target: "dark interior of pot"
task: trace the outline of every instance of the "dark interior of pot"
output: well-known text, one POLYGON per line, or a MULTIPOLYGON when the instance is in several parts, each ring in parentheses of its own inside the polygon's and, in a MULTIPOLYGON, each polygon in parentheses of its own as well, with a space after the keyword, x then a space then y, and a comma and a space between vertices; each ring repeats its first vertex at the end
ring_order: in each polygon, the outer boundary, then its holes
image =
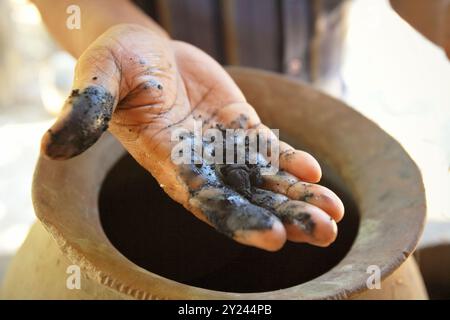
POLYGON ((217 232, 185 210, 182 206, 170 199, 159 186, 155 179, 132 159, 129 155, 124 155, 113 167, 105 178, 99 197, 99 205, 101 221, 106 234, 114 246, 125 256, 137 265, 151 272, 172 280, 189 285, 207 289, 231 292, 263 292, 291 287, 311 280, 325 273, 339 263, 350 249, 357 233, 359 222, 358 210, 349 193, 335 175, 325 168, 321 183, 336 192, 343 200, 346 210, 345 218, 339 223, 339 234, 337 240, 329 248, 320 248, 309 245, 288 242, 280 251, 272 253, 238 244, 217 232))

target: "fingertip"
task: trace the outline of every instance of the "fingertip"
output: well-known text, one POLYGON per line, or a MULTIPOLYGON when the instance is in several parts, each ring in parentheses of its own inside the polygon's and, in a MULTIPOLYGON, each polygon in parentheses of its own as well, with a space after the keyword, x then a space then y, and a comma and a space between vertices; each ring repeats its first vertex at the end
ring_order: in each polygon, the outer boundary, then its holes
POLYGON ((280 250, 284 245, 287 239, 286 231, 282 223, 277 219, 275 219, 271 229, 263 230, 248 230, 237 232, 235 235, 235 240, 243 244, 263 249, 267 251, 274 252, 280 250))
POLYGON ((75 89, 66 101, 61 114, 56 122, 44 135, 41 141, 41 152, 45 157, 55 160, 62 160, 71 158, 80 154, 86 150, 96 142, 107 128, 113 112, 115 100, 113 96, 101 86, 89 86, 82 90, 75 89))
MULTIPOLYGON (((337 239, 338 229, 335 220, 322 210, 319 208, 304 202, 303 209, 299 202, 298 208, 302 208, 298 215, 294 214, 289 220, 285 222, 285 226, 287 233, 288 240, 296 242, 302 242, 321 247, 326 247, 333 243, 337 239)), ((292 207, 292 203, 297 203, 291 200, 291 204, 288 203, 286 208, 292 207)))
POLYGON ((345 214, 345 209, 344 205, 342 201, 339 197, 336 196, 336 206, 334 214, 334 218, 336 222, 340 222, 343 218, 345 214))
POLYGON ((305 167, 305 178, 307 182, 316 183, 320 181, 322 176, 322 172, 321 167, 319 163, 313 156, 308 153, 300 151, 298 151, 304 153, 303 156, 307 164, 305 167))
POLYGON ((263 244, 262 248, 268 251, 274 252, 280 250, 284 245, 287 239, 286 231, 282 223, 276 219, 272 227, 272 231, 266 232, 262 235, 263 244))
POLYGON ((323 225, 321 232, 317 234, 316 239, 316 245, 320 247, 327 247, 331 245, 336 240, 338 233, 338 228, 336 222, 332 219, 330 217, 330 223, 326 224, 323 225))
POLYGON ((41 138, 40 147, 41 154, 47 158, 51 158, 49 155, 49 145, 50 141, 51 129, 48 129, 41 138))
POLYGON ((61 133, 62 130, 55 129, 54 127, 57 127, 58 121, 53 127, 46 131, 41 140, 40 151, 41 149, 41 155, 50 160, 66 160, 71 158, 82 152, 74 149, 69 141, 63 141, 66 139, 62 138, 65 135, 61 133))
POLYGON ((73 129, 69 126, 64 126, 60 127, 57 121, 57 124, 46 132, 41 140, 41 154, 46 158, 52 160, 66 160, 74 157, 82 153, 92 145, 99 138, 101 134, 90 134, 88 137, 81 134, 75 133, 73 129), (54 127, 59 127, 56 130, 54 127))
POLYGON ((66 159, 66 158, 63 152, 57 150, 58 148, 53 144, 52 139, 53 133, 52 129, 50 129, 46 131, 41 140, 40 151, 41 149, 41 154, 46 158, 52 160, 62 160, 66 159))
POLYGON ((283 154, 280 160, 280 168, 294 175, 298 178, 306 182, 315 183, 319 182, 322 176, 322 171, 319 163, 313 156, 306 152, 292 149, 283 154))
POLYGON ((311 197, 312 198, 305 199, 305 201, 318 207, 325 211, 332 218, 337 222, 341 221, 344 215, 345 211, 344 205, 342 201, 334 192, 327 188, 321 186, 315 185, 315 196, 311 197))

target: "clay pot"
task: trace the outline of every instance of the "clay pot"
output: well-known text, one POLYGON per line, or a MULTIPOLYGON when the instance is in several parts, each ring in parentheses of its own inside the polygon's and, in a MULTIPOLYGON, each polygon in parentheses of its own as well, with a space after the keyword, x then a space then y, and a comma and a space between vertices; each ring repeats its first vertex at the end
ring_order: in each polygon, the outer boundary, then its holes
MULTIPOLYGON (((231 68, 230 72, 266 124, 272 128, 279 128, 283 139, 314 154, 325 168, 325 177, 334 190, 346 199, 347 215, 339 230, 343 238, 334 248, 324 249, 298 244, 279 253, 267 253, 239 245, 223 237, 185 213, 174 218, 168 206, 161 212, 155 212, 150 204, 144 211, 120 205, 117 199, 127 202, 127 190, 140 187, 142 173, 129 175, 134 170, 116 164, 125 152, 119 143, 110 135, 106 135, 86 153, 69 161, 61 162, 40 158, 36 168, 33 186, 33 202, 40 222, 33 226, 27 239, 12 262, 3 287, 3 298, 164 299, 314 299, 381 298, 422 299, 427 298, 422 279, 411 255, 422 231, 426 211, 424 189, 419 170, 400 144, 373 123, 346 105, 303 84, 275 74, 247 69, 231 68), (187 228, 191 231, 176 241, 179 251, 169 242, 158 242, 151 237, 144 241, 133 240, 142 225, 157 225, 153 236, 164 237, 164 230, 158 225, 171 216, 172 238, 187 228), (277 254, 288 263, 281 263, 285 268, 259 277, 258 282, 273 279, 266 286, 272 290, 259 290, 251 284, 238 286, 251 276, 241 264, 246 263, 256 272, 251 257, 257 260, 257 268, 266 273, 264 266, 278 260, 277 254), (82 271, 81 290, 70 290, 66 288, 67 267, 73 264, 80 266, 82 271), (378 265, 382 281, 380 290, 367 289, 368 267, 378 265), (147 248, 154 267, 141 262, 139 255, 126 252, 126 248, 140 247, 147 248), (137 223, 134 230, 121 231, 131 220, 154 215, 153 223, 137 223), (310 278, 295 274, 295 270, 314 263, 308 270, 320 270, 319 274, 310 273, 310 278), (179 276, 183 270, 189 270, 188 274, 208 281, 193 280, 179 276), (196 263, 197 258, 204 253, 210 257, 207 263, 196 263), (121 219, 113 231, 107 231, 112 222, 111 217, 121 219), (238 268, 246 276, 229 272, 238 268), (215 281, 219 278, 232 279, 226 283, 215 281), (319 250, 307 255, 304 250, 319 250), (308 256, 318 257, 315 261, 308 260, 308 256), (226 258, 232 263, 224 267, 226 258), (186 251, 189 255, 177 260, 186 251), (291 284, 288 278, 295 278, 291 284)), ((166 197, 155 187, 129 203, 139 202, 142 197, 150 203, 163 203, 166 197)))
POLYGON ((428 293, 431 299, 450 300, 450 276, 449 272, 450 268, 450 243, 441 240, 440 242, 420 247, 414 254, 425 283, 428 293))

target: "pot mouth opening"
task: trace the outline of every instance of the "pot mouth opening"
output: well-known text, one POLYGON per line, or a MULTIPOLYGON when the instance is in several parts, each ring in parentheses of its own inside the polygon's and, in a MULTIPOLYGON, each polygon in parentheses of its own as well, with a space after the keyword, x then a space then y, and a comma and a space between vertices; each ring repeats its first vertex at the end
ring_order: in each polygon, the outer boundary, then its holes
POLYGON ((322 275, 333 268, 347 255, 355 240, 359 227, 360 215, 356 204, 349 191, 336 175, 325 168, 321 184, 331 189, 343 200, 346 211, 344 219, 338 224, 339 230, 337 239, 331 246, 324 248, 289 242, 278 252, 268 252, 239 244, 219 233, 196 218, 179 204, 167 196, 155 179, 130 156, 126 153, 110 170, 103 181, 98 199, 101 224, 106 235, 117 250, 135 264, 159 276, 187 285, 205 289, 227 292, 244 293, 264 292, 288 288, 307 282, 322 275))

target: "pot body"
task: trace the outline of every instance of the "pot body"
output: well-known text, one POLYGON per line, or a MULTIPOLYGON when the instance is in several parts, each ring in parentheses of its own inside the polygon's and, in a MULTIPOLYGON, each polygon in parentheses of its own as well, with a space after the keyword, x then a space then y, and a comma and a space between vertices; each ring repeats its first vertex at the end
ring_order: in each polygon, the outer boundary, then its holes
POLYGON ((401 145, 375 124, 345 104, 299 82, 276 74, 240 68, 231 68, 230 73, 267 126, 279 129, 283 139, 295 147, 309 151, 319 159, 323 167, 330 168, 354 198, 360 217, 358 232, 351 248, 342 260, 328 271, 310 281, 280 290, 250 293, 237 293, 203 289, 164 278, 133 263, 114 247, 106 235, 101 223, 98 202, 101 186, 110 169, 124 154, 123 147, 111 136, 107 134, 85 153, 67 161, 52 161, 41 157, 37 164, 33 184, 33 202, 39 222, 33 227, 26 241, 13 260, 4 283, 3 298, 12 299, 34 298, 45 299, 237 299, 376 299, 427 299, 422 279, 413 259, 409 258, 416 246, 424 225, 426 209, 425 193, 420 171, 401 145), (383 281, 380 290, 367 290, 368 266, 378 266, 383 281), (79 266, 81 271, 80 289, 68 289, 67 280, 70 275, 66 272, 69 265, 79 266))
MULTIPOLYGON (((88 277, 83 271, 80 275, 80 289, 66 285, 74 273, 70 267, 74 264, 62 253, 55 242, 41 224, 38 222, 33 225, 27 238, 10 265, 3 284, 1 299, 130 299, 129 296, 116 291, 88 277)), ((413 257, 410 257, 391 275, 382 281, 380 289, 367 290, 352 297, 352 299, 427 299, 427 295, 420 272, 413 257)), ((216 295, 212 294, 205 298, 215 299, 216 295)), ((191 296, 187 295, 183 299, 191 299, 191 296)), ((276 299, 275 294, 272 298, 276 299)))

